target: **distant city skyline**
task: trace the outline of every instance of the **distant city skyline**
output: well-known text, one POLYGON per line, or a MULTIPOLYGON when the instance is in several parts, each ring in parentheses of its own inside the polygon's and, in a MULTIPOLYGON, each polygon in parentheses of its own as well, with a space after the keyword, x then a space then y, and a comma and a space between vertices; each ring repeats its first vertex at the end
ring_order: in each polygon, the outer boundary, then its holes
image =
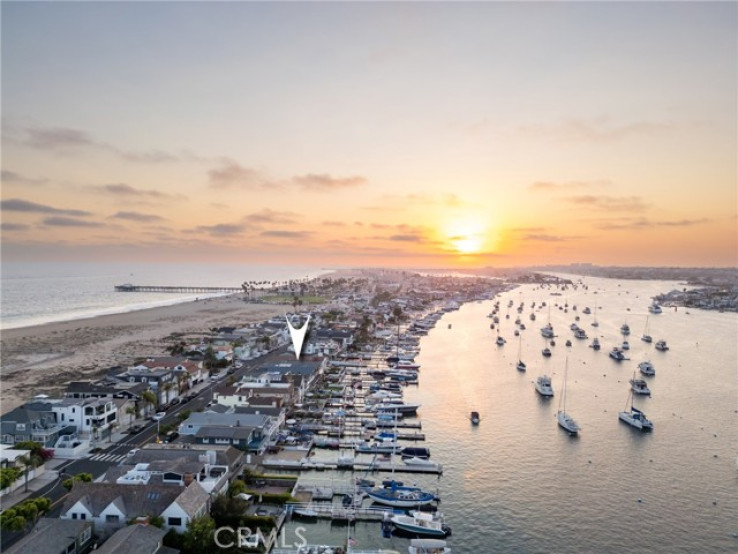
POLYGON ((560 264, 722 266, 738 265, 738 36, 736 3, 413 3, 142 3, 2 2, 2 256, 4 260, 117 260, 308 264, 337 266, 466 267, 560 264))

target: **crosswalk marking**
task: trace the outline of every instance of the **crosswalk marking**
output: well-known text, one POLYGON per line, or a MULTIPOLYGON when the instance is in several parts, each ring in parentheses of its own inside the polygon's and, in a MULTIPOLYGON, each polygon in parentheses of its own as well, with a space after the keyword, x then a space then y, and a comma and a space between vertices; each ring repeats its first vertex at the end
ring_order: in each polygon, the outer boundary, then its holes
POLYGON ((90 460, 93 461, 118 462, 120 462, 128 456, 125 454, 96 454, 91 457, 90 460))

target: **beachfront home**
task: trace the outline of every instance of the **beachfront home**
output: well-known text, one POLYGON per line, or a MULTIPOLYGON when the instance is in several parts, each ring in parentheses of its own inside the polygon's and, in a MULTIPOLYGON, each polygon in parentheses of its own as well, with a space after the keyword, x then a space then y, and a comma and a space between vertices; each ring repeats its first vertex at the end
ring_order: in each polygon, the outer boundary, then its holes
POLYGON ((68 384, 63 396, 67 398, 113 398, 130 399, 135 401, 139 401, 143 392, 149 389, 148 384, 142 383, 132 383, 112 377, 94 381, 73 381, 68 384))
POLYGON ((24 554, 28 553, 41 554, 82 554, 88 551, 92 543, 93 526, 91 521, 86 521, 51 518, 41 518, 30 532, 13 545, 3 550, 4 554, 24 554))
POLYGON ((167 367, 156 367, 156 363, 152 361, 147 361, 135 366, 130 367, 124 372, 119 374, 118 378, 125 380, 131 383, 146 383, 157 396, 157 401, 160 406, 168 403, 179 395, 179 383, 173 368, 167 367))
POLYGON ((112 429, 118 424, 119 418, 118 405, 114 399, 102 398, 85 398, 81 399, 71 398, 64 398, 60 399, 52 399, 48 401, 53 412, 57 414, 60 423, 66 423, 74 427, 76 433, 81 436, 86 435, 94 439, 99 439, 107 437, 112 433, 112 429))
POLYGON ((137 518, 162 517, 164 521, 164 529, 174 529, 178 532, 184 532, 189 521, 208 512, 210 496, 195 480, 187 486, 157 483, 119 484, 101 482, 75 483, 67 497, 62 508, 60 519, 88 521, 93 523, 95 534, 99 536, 108 536, 126 525, 130 521, 137 518))
POLYGON ((26 403, 0 416, 0 423, 1 443, 11 445, 19 442, 31 440, 39 443, 46 447, 54 447, 60 436, 73 435, 76 430, 70 422, 60 420, 58 414, 53 411, 50 403, 45 400, 34 400, 26 403))

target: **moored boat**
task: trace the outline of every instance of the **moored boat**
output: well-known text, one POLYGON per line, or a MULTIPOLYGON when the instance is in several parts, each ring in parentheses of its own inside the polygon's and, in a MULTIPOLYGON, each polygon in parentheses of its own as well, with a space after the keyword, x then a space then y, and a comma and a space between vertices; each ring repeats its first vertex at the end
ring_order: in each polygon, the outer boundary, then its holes
POLYGON ((411 511, 409 515, 397 514, 391 517, 390 520, 397 529, 420 536, 443 537, 450 535, 451 529, 444 522, 443 518, 438 514, 433 514, 417 511, 411 511))
POLYGON ((412 539, 408 548, 408 554, 451 554, 451 548, 447 547, 446 541, 438 539, 412 539))
POLYGON ((535 388, 538 393, 542 396, 546 397, 550 397, 554 396, 554 392, 551 384, 551 380, 549 376, 545 375, 541 375, 535 382, 535 388))
POLYGON ((655 376, 655 369, 650 361, 644 361, 638 364, 639 369, 641 373, 645 376, 655 376))
POLYGON ((634 378, 630 380, 631 388, 635 394, 644 395, 650 396, 651 392, 645 380, 638 379, 634 378))
POLYGON ((655 347, 657 350, 661 351, 665 351, 669 350, 669 348, 665 340, 660 340, 656 342, 655 347))
POLYGON ((474 425, 478 425, 480 421, 480 416, 478 412, 476 411, 472 411, 470 417, 471 423, 474 425))
POLYGON ((408 487, 399 485, 396 481, 392 481, 389 487, 379 488, 374 488, 366 493, 375 502, 386 505, 401 508, 410 508, 426 505, 436 500, 436 495, 424 491, 417 487, 408 487))

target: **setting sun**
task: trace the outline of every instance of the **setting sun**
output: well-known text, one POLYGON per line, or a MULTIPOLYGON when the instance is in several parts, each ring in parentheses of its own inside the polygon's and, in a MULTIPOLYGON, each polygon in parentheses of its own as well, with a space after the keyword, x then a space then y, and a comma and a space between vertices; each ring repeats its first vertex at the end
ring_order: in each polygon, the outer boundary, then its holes
POLYGON ((485 245, 485 237, 487 229, 478 219, 472 217, 462 220, 456 220, 450 223, 446 228, 445 232, 446 236, 445 241, 452 249, 461 254, 473 254, 480 253, 483 249, 485 245))

